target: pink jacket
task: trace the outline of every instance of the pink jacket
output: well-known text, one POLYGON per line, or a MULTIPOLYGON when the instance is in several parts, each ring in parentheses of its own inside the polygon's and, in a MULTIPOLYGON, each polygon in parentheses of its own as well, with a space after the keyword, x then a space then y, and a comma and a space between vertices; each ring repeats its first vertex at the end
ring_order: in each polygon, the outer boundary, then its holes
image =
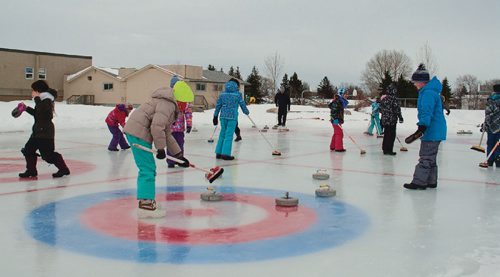
POLYGON ((192 127, 192 110, 188 103, 184 111, 180 111, 176 120, 171 126, 171 132, 184 132, 185 130, 185 125, 186 123, 188 127, 192 127))
POLYGON ((105 120, 106 123, 111 127, 118 127, 120 124, 123 128, 125 125, 125 120, 127 116, 127 112, 125 110, 121 111, 119 105, 115 105, 117 106, 110 112, 105 120))

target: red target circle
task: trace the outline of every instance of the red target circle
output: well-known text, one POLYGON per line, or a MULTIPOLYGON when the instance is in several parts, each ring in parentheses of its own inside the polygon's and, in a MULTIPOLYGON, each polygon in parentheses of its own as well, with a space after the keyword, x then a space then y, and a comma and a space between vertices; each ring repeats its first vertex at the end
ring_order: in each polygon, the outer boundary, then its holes
MULTIPOLYGON (((30 181, 33 179, 21 179, 17 176, 19 172, 24 172, 26 169, 26 163, 24 158, 16 157, 4 157, 0 159, 0 183, 9 183, 21 181, 30 181)), ((65 161, 70 170, 71 175, 76 175, 85 173, 91 171, 95 168, 95 165, 87 162, 76 160, 69 159, 65 159, 65 161)), ((53 172, 49 172, 45 173, 40 170, 37 172, 39 173, 36 180, 52 179, 52 173, 56 172, 57 168, 53 167, 53 172)), ((44 160, 39 159, 40 162, 44 160)))
MULTIPOLYGON (((140 220, 136 218, 137 200, 133 197, 126 197, 103 202, 86 209, 81 215, 80 222, 86 227, 98 232, 115 237, 131 240, 153 241, 174 244, 198 244, 202 245, 215 244, 240 243, 275 238, 305 231, 318 219, 313 209, 303 206, 296 207, 292 209, 275 209, 274 198, 257 195, 243 194, 225 194, 223 202, 201 202, 199 193, 189 192, 179 192, 177 193, 159 194, 156 198, 158 203, 163 204, 170 203, 170 208, 166 207, 167 216, 160 219, 140 220), (230 224, 223 222, 222 226, 210 226, 210 221, 225 221, 228 217, 228 205, 243 207, 253 213, 262 213, 254 221, 238 222, 238 220, 230 224), (173 218, 185 220, 195 226, 198 221, 204 222, 200 226, 188 227, 184 224, 176 225, 172 223, 173 218), (182 207, 188 201, 202 203, 202 207, 182 207)), ((239 213, 233 210, 231 216, 238 217, 239 213)))

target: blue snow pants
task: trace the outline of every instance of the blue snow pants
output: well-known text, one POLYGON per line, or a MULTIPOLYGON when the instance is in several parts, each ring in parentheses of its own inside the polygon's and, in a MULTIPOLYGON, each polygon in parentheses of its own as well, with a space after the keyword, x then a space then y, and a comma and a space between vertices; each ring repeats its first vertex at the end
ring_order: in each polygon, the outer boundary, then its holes
MULTIPOLYGON (((149 152, 139 149, 135 147, 131 147, 132 151, 136 165, 139 171, 138 173, 137 186, 137 199, 144 199, 155 200, 155 186, 156 166, 153 154, 149 152)), ((151 149, 153 144, 147 142, 132 135, 126 134, 128 140, 131 145, 136 144, 144 146, 151 149)))
POLYGON ((237 124, 237 120, 235 119, 229 119, 221 118, 220 120, 221 128, 218 140, 215 151, 216 154, 226 155, 227 156, 231 156, 233 136, 237 124))
POLYGON ((383 131, 382 130, 381 123, 380 125, 380 120, 379 116, 372 116, 371 119, 370 125, 367 132, 370 134, 373 134, 373 128, 376 127, 376 128, 378 135, 381 135, 383 131))

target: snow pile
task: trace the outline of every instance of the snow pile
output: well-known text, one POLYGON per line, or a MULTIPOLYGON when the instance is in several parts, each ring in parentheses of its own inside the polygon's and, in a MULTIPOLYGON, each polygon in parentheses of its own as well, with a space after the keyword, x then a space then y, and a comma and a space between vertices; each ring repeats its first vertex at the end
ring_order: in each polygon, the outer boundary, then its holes
MULTIPOLYGON (((69 105, 63 102, 56 102, 56 113, 53 120, 57 130, 66 129, 100 129, 107 128, 104 120, 113 107, 78 105, 69 105)), ((293 129, 332 128, 329 122, 329 116, 330 112, 328 108, 317 108, 310 106, 303 106, 293 105, 287 117, 287 126, 293 129)), ((17 106, 18 101, 0 102, 0 121, 0 132, 31 132, 33 118, 26 113, 17 118, 11 117, 11 110, 17 106)), ((456 134, 457 130, 471 130, 475 133, 479 132, 476 126, 484 121, 484 111, 458 110, 451 110, 450 116, 445 116, 448 124, 448 133, 456 134)), ((371 108, 366 108, 358 112, 348 109, 350 115, 346 113, 344 127, 349 133, 365 131, 369 123, 371 108)), ((266 111, 276 107, 272 104, 248 105, 251 118, 255 121, 259 128, 263 128, 265 125, 272 126, 277 123, 277 114, 266 111)), ((417 112, 415 108, 402 108, 405 124, 398 124, 398 132, 405 134, 410 133, 416 130, 417 112)), ((193 123, 196 128, 204 128, 212 125, 213 109, 202 112, 193 113, 193 123)), ((246 128, 252 125, 250 121, 240 110, 239 121, 240 126, 246 128)), ((29 106, 34 106, 33 101, 24 101, 29 106)))

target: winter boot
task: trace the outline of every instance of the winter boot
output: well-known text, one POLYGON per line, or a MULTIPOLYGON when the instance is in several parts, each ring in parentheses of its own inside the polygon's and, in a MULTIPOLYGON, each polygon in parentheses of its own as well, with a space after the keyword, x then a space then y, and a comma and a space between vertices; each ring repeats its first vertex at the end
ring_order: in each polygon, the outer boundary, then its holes
POLYGON ((140 201, 139 199, 138 212, 138 218, 161 218, 166 216, 166 215, 165 211, 161 209, 160 205, 157 204, 155 200, 145 199, 141 199, 140 201))
POLYGON ((224 160, 234 160, 234 156, 222 155, 221 154, 221 158, 224 160))
POLYGON ((405 183, 404 186, 404 188, 412 190, 424 190, 428 187, 424 185, 422 186, 423 185, 419 185, 412 183, 405 183))
POLYGON ((242 140, 241 136, 237 136, 234 141, 237 142, 242 140))
POLYGON ((56 155, 55 159, 54 164, 58 169, 58 170, 56 173, 52 174, 53 178, 58 178, 62 177, 66 175, 70 175, 70 171, 65 162, 61 154, 57 153, 54 153, 54 155, 56 155))
POLYGON ((479 167, 486 168, 491 167, 489 166, 493 166, 493 162, 487 161, 488 162, 483 162, 479 163, 479 167))
POLYGON ((36 167, 37 161, 37 156, 25 156, 26 164, 26 171, 22 173, 19 173, 19 177, 22 178, 30 178, 37 177, 37 171, 36 167))

